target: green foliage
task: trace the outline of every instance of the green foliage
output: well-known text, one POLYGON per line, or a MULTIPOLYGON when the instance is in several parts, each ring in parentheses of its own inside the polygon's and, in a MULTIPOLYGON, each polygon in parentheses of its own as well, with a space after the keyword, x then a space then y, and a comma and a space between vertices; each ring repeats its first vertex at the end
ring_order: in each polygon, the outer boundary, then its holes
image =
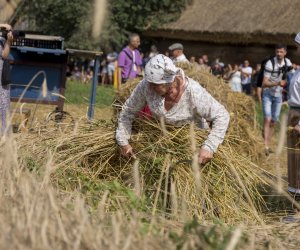
POLYGON ((28 29, 48 35, 64 36, 66 42, 66 46, 70 48, 95 50, 100 48, 105 51, 113 50, 119 50, 127 40, 128 34, 132 32, 136 32, 141 33, 147 29, 155 29, 162 26, 166 23, 177 19, 187 3, 189 3, 193 0, 129 0, 125 1, 121 0, 113 0, 107 1, 108 10, 100 40, 93 39, 91 33, 93 21, 94 1, 78 0, 32 0, 27 2, 26 8, 22 13, 22 19, 26 19, 29 25, 28 29))
MULTIPOLYGON (((67 82, 65 95, 66 99, 66 103, 77 104, 88 104, 91 92, 91 84, 83 84, 79 82, 70 80, 67 82)), ((113 101, 114 97, 114 91, 113 87, 110 85, 108 86, 97 86, 96 93, 96 106, 99 107, 103 107, 111 105, 113 101)))
POLYGON ((29 29, 41 33, 48 35, 61 36, 65 39, 67 47, 81 49, 92 49, 96 47, 96 41, 91 40, 91 18, 92 8, 91 1, 81 0, 67 0, 63 1, 59 0, 32 0, 28 2, 26 9, 23 13, 29 20, 29 29))
POLYGON ((140 33, 150 28, 153 29, 160 27, 166 23, 176 20, 180 15, 182 10, 185 8, 186 4, 191 2, 191 0, 172 0, 174 1, 166 0, 129 0, 125 1, 121 0, 109 0, 109 6, 110 14, 108 22, 112 24, 112 30, 118 32, 118 36, 114 31, 110 39, 114 48, 120 49, 120 46, 125 43, 130 32, 136 32, 140 33))
MULTIPOLYGON (((216 222, 210 226, 205 226, 195 219, 194 219, 186 223, 185 223, 183 232, 180 234, 174 232, 170 232, 169 237, 176 243, 177 249, 182 249, 184 245, 189 249, 190 248, 186 246, 192 245, 195 249, 226 249, 232 237, 233 237, 234 229, 225 225, 220 222, 216 222)), ((244 234, 242 234, 241 238, 240 238, 236 248, 241 249, 248 241, 248 237, 244 234)))

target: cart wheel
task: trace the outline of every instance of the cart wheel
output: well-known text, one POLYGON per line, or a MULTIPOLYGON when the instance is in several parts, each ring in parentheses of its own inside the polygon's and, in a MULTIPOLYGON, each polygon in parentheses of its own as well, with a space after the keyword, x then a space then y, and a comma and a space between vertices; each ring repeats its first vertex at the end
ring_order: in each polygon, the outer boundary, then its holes
POLYGON ((75 123, 74 119, 68 112, 62 111, 56 111, 56 110, 49 113, 46 118, 46 124, 45 124, 47 129, 51 129, 51 128, 56 130, 58 129, 65 132, 65 131, 69 131, 74 129, 75 123))

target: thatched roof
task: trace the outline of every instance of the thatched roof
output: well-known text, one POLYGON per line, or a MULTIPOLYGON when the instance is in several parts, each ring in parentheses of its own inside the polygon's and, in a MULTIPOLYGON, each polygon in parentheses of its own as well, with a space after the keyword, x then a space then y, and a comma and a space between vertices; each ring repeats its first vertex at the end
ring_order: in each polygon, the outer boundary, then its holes
POLYGON ((291 44, 293 35, 300 31, 300 0, 228 0, 224 1, 218 0, 194 0, 192 4, 188 6, 177 21, 167 24, 159 30, 145 32, 150 36, 186 39, 186 40, 207 41, 235 43, 277 43, 281 41, 291 44))

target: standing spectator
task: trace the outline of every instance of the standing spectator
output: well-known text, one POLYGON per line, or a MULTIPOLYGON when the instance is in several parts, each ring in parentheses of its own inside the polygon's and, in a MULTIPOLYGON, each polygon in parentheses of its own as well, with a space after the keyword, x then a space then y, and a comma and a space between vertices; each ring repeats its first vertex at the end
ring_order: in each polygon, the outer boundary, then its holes
POLYGON ((223 75, 222 77, 225 82, 228 83, 232 73, 232 68, 231 64, 227 64, 229 65, 225 65, 223 69, 223 75))
POLYGON ((237 64, 234 64, 230 77, 229 82, 230 88, 231 86, 232 91, 237 92, 242 92, 241 79, 241 73, 237 64))
POLYGON ((171 58, 174 64, 179 63, 189 63, 188 59, 186 57, 183 52, 183 45, 180 43, 174 43, 168 48, 171 53, 171 58))
MULTIPOLYGON (((288 191, 290 192, 299 199, 300 189, 299 181, 300 171, 300 153, 299 155, 300 147, 299 141, 300 139, 300 71, 298 68, 292 77, 289 89, 289 98, 288 102, 289 106, 288 125, 293 128, 293 131, 289 131, 287 139, 288 157, 288 191)), ((295 38, 295 42, 297 46, 297 52, 300 53, 300 31, 295 38)))
POLYGON ((216 58, 211 68, 212 72, 212 74, 219 78, 222 78, 223 74, 223 68, 224 64, 220 62, 220 59, 218 58, 216 58))
POLYGON ((141 72, 142 59, 139 50, 138 52, 138 48, 140 44, 140 38, 138 34, 134 33, 129 36, 129 39, 128 44, 120 53, 118 59, 118 68, 119 74, 118 81, 119 79, 119 84, 124 83, 129 79, 133 79, 137 77, 141 72))
POLYGON ((251 81, 251 84, 253 92, 252 91, 253 96, 257 96, 259 103, 261 103, 261 94, 259 90, 258 92, 258 86, 257 86, 259 75, 261 68, 261 64, 257 64, 255 70, 253 70, 251 81))
POLYGON ((107 61, 105 58, 103 61, 102 59, 101 65, 101 69, 100 67, 101 71, 100 75, 101 77, 101 84, 102 86, 107 83, 108 76, 108 72, 107 61))
POLYGON ((150 59, 155 56, 159 54, 159 52, 156 46, 154 45, 152 45, 150 49, 149 57, 150 59))
POLYGON ((199 69, 202 70, 210 71, 210 67, 206 64, 205 63, 202 57, 200 57, 198 61, 199 69))
POLYGON ((109 84, 112 84, 113 82, 113 77, 115 69, 115 61, 117 60, 118 56, 119 55, 115 52, 112 52, 107 55, 107 69, 109 84))
POLYGON ((75 66, 72 72, 72 80, 79 81, 81 81, 81 72, 78 66, 75 66))
POLYGON ((251 95, 251 78, 253 69, 252 68, 248 60, 245 60, 244 63, 241 68, 241 76, 242 90, 245 94, 250 95, 251 95))
POLYGON ((191 56, 189 61, 192 66, 193 64, 194 69, 198 70, 199 69, 199 65, 196 61, 196 60, 195 56, 191 56))
POLYGON ((265 154, 269 155, 270 151, 269 146, 275 124, 278 121, 281 109, 282 101, 282 92, 283 88, 286 84, 286 79, 283 79, 287 72, 286 73, 284 69, 292 66, 291 61, 285 57, 287 53, 286 46, 284 45, 277 45, 275 49, 275 57, 267 61, 265 65, 264 76, 262 85, 263 91, 262 98, 264 118, 264 134, 265 154))
MULTIPOLYGON (((0 108, 1 116, 1 125, 0 136, 4 135, 7 130, 7 118, 9 114, 10 102, 10 87, 8 83, 4 85, 4 81, 1 77, 0 92, 0 98, 1 104, 0 108)), ((10 51, 10 47, 13 40, 12 27, 8 24, 0 24, 0 27, 6 29, 8 33, 7 34, 7 40, 2 37, 0 37, 0 55, 1 53, 0 60, 0 77, 2 76, 3 64, 4 63, 3 59, 6 59, 9 55, 10 51)))
POLYGON ((204 54, 203 56, 202 54, 202 58, 203 60, 205 65, 207 65, 207 67, 210 67, 210 63, 209 60, 208 55, 204 54))

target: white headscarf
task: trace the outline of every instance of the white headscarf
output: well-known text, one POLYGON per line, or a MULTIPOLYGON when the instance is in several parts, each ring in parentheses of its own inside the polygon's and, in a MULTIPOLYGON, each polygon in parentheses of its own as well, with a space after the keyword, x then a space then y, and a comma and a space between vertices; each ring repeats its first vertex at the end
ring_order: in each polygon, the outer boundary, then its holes
POLYGON ((161 54, 158 54, 150 59, 148 63, 146 64, 145 69, 145 80, 152 83, 158 84, 162 84, 169 83, 173 82, 176 75, 181 74, 184 78, 184 73, 182 69, 176 67, 170 58, 161 54))

